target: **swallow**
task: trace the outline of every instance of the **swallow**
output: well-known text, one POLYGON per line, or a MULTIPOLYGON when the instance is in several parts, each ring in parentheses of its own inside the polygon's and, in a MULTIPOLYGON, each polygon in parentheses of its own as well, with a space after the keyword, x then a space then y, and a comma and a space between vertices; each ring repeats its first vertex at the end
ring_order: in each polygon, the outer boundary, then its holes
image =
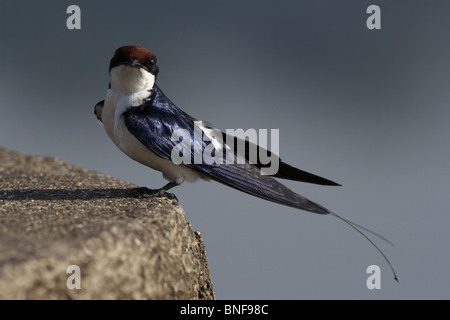
MULTIPOLYGON (((233 136, 233 156, 235 161, 239 158, 242 162, 222 163, 191 162, 176 164, 172 161, 172 153, 178 142, 173 139, 174 131, 182 129, 189 133, 190 144, 194 150, 192 157, 196 151, 202 152, 210 143, 229 141, 230 137, 226 133, 220 132, 220 139, 211 136, 209 141, 193 141, 195 126, 200 121, 189 115, 175 105, 163 92, 156 83, 159 70, 156 55, 145 48, 127 45, 117 49, 110 61, 109 68, 110 82, 105 99, 95 105, 94 112, 98 120, 101 121, 107 134, 118 148, 135 161, 161 172, 164 178, 170 182, 157 191, 162 194, 185 181, 192 182, 199 179, 215 181, 248 194, 276 203, 322 215, 330 214, 337 217, 347 223, 372 243, 388 262, 397 280, 395 272, 384 254, 358 227, 371 232, 371 231, 353 223, 321 205, 293 191, 274 178, 278 178, 329 186, 341 186, 338 183, 299 169, 286 163, 279 159, 278 171, 273 176, 261 174, 264 164, 259 160, 252 162, 249 159, 250 142, 245 141, 245 152, 239 152, 235 147, 239 139, 233 136)), ((200 122, 205 135, 212 127, 208 124, 200 122)), ((256 148, 260 152, 267 152, 270 156, 270 151, 263 148, 256 148)))

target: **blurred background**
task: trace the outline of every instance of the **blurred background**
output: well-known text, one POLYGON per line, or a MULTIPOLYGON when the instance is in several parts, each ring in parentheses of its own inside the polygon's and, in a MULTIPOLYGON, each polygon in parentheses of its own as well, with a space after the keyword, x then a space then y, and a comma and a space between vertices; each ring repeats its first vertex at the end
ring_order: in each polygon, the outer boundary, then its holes
POLYGON ((1 0, 0 8, 0 145, 13 150, 56 157, 148 188, 160 188, 165 182, 160 173, 134 162, 116 148, 94 116, 93 106, 106 96, 109 59, 119 46, 130 44, 144 46, 157 54, 160 70, 158 84, 172 101, 192 116, 210 122, 220 129, 280 129, 280 155, 283 160, 302 169, 341 183, 343 187, 328 187, 284 181, 294 190, 345 217, 382 234, 395 244, 395 248, 375 239, 397 270, 401 283, 394 282, 390 269, 379 253, 364 238, 333 216, 320 216, 260 200, 213 182, 185 183, 174 190, 195 230, 200 231, 204 239, 215 292, 218 299, 450 299, 449 213, 450 197, 450 78, 450 1, 342 1, 249 1, 206 1, 17 1, 1 0), (66 9, 71 3, 81 7, 81 30, 68 30, 66 9), (366 9, 371 3, 381 7, 381 30, 368 30, 366 9), (374 264, 381 267, 381 290, 368 290, 366 268, 374 264))

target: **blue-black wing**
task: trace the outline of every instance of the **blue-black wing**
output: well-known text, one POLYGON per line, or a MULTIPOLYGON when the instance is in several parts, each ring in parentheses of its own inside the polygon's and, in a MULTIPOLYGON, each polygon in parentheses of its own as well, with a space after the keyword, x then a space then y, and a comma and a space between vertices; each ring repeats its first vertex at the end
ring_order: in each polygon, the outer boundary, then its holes
MULTIPOLYGON (((336 186, 340 186, 340 184, 325 178, 316 175, 302 170, 292 166, 284 162, 278 158, 279 162, 278 172, 274 174, 273 177, 291 180, 304 182, 316 184, 321 185, 336 186)), ((255 150, 257 155, 256 157, 257 161, 253 163, 258 169, 263 169, 268 166, 261 163, 260 160, 261 159, 260 154, 262 152, 268 157, 272 159, 272 155, 271 151, 260 147, 261 146, 257 146, 252 150, 255 150)), ((225 141, 231 141, 228 139, 233 139, 234 152, 236 153, 240 152, 237 146, 239 145, 237 137, 232 137, 222 132, 222 139, 225 141)), ((245 139, 243 142, 245 146, 244 151, 242 156, 249 162, 249 150, 251 150, 250 146, 252 143, 245 139)))
MULTIPOLYGON (((172 141, 172 133, 179 128, 189 131, 192 147, 203 154, 203 150, 211 142, 205 141, 194 141, 194 123, 195 119, 176 107, 162 92, 159 88, 155 86, 152 98, 145 102, 143 106, 130 108, 123 115, 126 126, 131 133, 150 150, 162 158, 171 160, 172 150, 180 141, 172 141)), ((237 164, 236 154, 234 164, 208 164, 203 161, 199 164, 194 163, 194 152, 191 152, 191 164, 182 164, 210 178, 228 186, 255 196, 277 203, 321 214, 329 214, 328 210, 294 192, 268 175, 261 175, 260 168, 251 163, 237 164)))

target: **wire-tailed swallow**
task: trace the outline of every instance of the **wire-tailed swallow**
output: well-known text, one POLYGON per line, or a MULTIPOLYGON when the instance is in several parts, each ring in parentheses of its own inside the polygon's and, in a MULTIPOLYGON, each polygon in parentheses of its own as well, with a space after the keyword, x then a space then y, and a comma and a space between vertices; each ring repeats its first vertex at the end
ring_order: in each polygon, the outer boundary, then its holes
MULTIPOLYGON (((298 194, 279 182, 274 177, 323 185, 338 186, 335 182, 304 171, 287 164, 279 159, 278 172, 272 176, 260 174, 263 165, 260 161, 250 162, 248 152, 240 154, 234 149, 234 157, 244 157, 243 165, 237 162, 219 164, 193 161, 189 163, 175 164, 170 157, 178 141, 173 140, 174 130, 183 129, 190 133, 189 137, 193 139, 196 119, 187 114, 170 101, 155 82, 159 71, 156 55, 144 48, 136 46, 123 46, 116 50, 109 64, 110 82, 106 98, 95 106, 95 114, 102 123, 108 135, 119 149, 133 159, 162 173, 169 182, 158 191, 163 192, 186 181, 194 181, 198 179, 213 180, 254 196, 277 203, 319 214, 331 214, 346 222, 368 239, 387 260, 381 250, 357 228, 359 226, 341 217, 324 207, 298 194)), ((211 142, 191 140, 190 145, 201 152, 211 142)), ((226 141, 227 135, 222 132, 222 141, 226 141)), ((192 157, 197 150, 193 150, 192 157)), ((245 147, 249 147, 248 141, 245 147)))

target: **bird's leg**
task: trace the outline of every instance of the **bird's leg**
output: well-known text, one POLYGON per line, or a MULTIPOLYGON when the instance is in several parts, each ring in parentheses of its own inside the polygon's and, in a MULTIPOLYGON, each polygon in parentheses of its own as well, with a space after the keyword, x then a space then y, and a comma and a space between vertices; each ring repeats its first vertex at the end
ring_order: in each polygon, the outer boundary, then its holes
POLYGON ((157 192, 159 196, 163 196, 168 190, 180 184, 176 183, 177 182, 170 182, 168 183, 157 191, 157 192))

